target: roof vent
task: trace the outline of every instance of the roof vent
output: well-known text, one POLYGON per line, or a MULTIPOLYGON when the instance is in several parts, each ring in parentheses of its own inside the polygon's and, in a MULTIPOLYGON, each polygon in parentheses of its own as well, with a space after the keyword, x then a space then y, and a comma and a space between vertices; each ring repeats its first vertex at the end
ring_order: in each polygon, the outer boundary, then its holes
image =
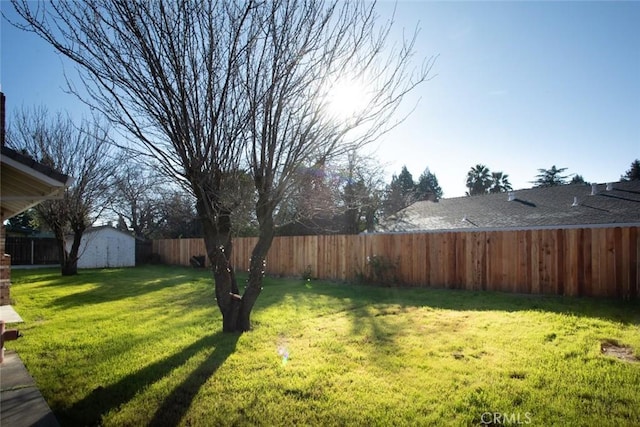
POLYGON ((591 194, 592 196, 597 194, 598 190, 597 188, 597 184, 596 183, 592 183, 594 184, 591 184, 591 194))
POLYGON ((578 199, 578 197, 574 196, 574 200, 571 206, 574 207, 579 206, 578 199))
POLYGON ((511 191, 509 191, 508 194, 508 201, 514 201, 516 199, 515 194, 515 192, 511 191))
POLYGON ((610 182, 606 184, 606 191, 612 191, 613 189, 613 183, 610 182))

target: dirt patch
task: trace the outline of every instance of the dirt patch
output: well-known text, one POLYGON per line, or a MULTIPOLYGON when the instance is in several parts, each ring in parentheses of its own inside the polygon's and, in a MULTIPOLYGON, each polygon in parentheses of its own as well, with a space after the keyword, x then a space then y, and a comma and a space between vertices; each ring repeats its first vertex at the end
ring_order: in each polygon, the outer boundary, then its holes
POLYGON ((601 342, 601 353, 605 355, 617 358, 624 361, 631 362, 637 362, 640 360, 634 354, 633 349, 614 340, 608 340, 601 342))

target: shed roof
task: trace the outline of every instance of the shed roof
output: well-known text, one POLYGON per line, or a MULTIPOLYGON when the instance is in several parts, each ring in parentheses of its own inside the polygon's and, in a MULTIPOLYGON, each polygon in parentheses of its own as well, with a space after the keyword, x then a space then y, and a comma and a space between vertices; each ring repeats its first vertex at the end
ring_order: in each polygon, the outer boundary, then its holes
POLYGON ((129 237, 134 238, 134 236, 131 232, 122 230, 114 227, 110 225, 102 225, 100 226, 96 226, 90 227, 85 230, 83 234, 87 235, 88 234, 95 233, 106 230, 117 231, 115 232, 121 233, 129 237))

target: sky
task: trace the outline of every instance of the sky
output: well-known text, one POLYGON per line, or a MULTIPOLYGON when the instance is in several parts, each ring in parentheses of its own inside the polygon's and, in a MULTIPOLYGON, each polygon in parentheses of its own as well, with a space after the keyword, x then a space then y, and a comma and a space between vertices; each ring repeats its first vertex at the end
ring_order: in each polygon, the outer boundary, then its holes
MULTIPOLYGON (((566 167, 566 174, 581 174, 586 181, 602 183, 617 181, 640 154, 640 2, 536 2, 446 2, 402 0, 396 3, 382 1, 377 6, 382 20, 390 19, 395 8, 393 42, 419 27, 414 60, 437 56, 430 79, 408 96, 402 110, 412 113, 403 123, 368 147, 385 167, 387 181, 405 165, 416 180, 427 167, 436 175, 446 198, 464 196, 467 171, 478 163, 507 174, 514 189, 530 188, 539 169, 566 167)), ((72 95, 65 93, 65 73, 73 75, 73 65, 33 34, 16 29, 2 19, 0 31, 0 85, 7 98, 7 122, 19 108, 46 105, 49 111, 69 111, 73 117, 88 115, 88 110, 72 95)), ((0 1, 0 8, 6 16, 15 16, 9 1, 0 1)))

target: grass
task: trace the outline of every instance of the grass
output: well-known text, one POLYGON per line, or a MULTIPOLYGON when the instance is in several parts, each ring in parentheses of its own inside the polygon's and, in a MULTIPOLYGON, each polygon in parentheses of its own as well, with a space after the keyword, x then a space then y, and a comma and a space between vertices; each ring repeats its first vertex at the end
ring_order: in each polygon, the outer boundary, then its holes
POLYGON ((62 425, 473 425, 494 422, 540 425, 640 425, 640 363, 621 360, 601 354, 601 343, 618 343, 633 348, 635 358, 640 355, 640 309, 639 304, 608 300, 529 296, 447 290, 382 288, 289 279, 267 279, 253 316, 254 331, 241 335, 223 334, 209 275, 206 271, 158 266, 143 268, 81 271, 77 277, 63 278, 54 270, 12 271, 12 298, 25 323, 21 327, 24 337, 5 346, 17 350, 62 425))

